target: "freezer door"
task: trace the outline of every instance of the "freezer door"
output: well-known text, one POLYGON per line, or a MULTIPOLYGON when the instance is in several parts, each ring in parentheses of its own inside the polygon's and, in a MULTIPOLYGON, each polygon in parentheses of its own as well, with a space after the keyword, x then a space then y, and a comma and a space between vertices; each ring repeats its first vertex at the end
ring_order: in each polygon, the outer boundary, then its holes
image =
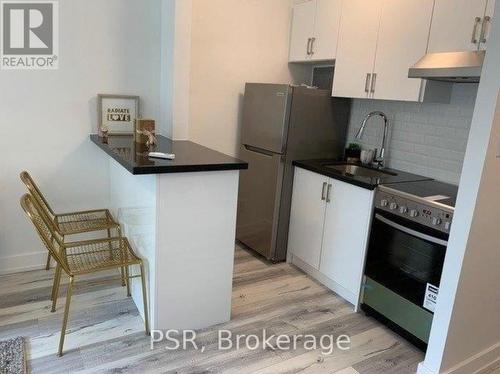
POLYGON ((249 169, 240 171, 240 177, 236 236, 238 240, 267 258, 271 260, 275 248, 278 216, 283 174, 283 167, 282 156, 248 146, 241 146, 239 157, 249 163, 249 169))
POLYGON ((241 143, 276 153, 284 153, 286 145, 286 141, 291 94, 291 86, 282 84, 271 84, 247 83, 245 87, 245 92, 243 104, 241 143))
POLYGON ((290 123, 288 132, 287 153, 287 158, 294 160, 320 158, 337 158, 342 156, 345 145, 346 133, 350 115, 350 100, 331 98, 331 91, 310 89, 303 87, 294 87, 293 102, 290 112, 290 123))

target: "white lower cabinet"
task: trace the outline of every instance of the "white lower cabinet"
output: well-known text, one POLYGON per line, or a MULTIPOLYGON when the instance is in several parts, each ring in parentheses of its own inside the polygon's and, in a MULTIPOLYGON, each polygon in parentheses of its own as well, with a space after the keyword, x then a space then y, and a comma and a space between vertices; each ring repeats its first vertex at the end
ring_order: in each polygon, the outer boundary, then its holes
POLYGON ((373 205, 374 191, 363 188, 296 167, 295 172, 291 212, 288 247, 290 261, 357 307, 358 306, 373 205))
POLYGON ((327 277, 335 282, 338 287, 334 290, 341 296, 352 303, 357 304, 361 285, 372 210, 372 206, 374 195, 373 191, 333 179, 329 179, 331 200, 327 205, 325 217, 321 257, 319 271, 327 277))
POLYGON ((328 177, 299 168, 295 168, 294 180, 288 243, 288 252, 292 254, 315 269, 319 269, 323 234, 324 219, 326 207, 325 201, 328 177))

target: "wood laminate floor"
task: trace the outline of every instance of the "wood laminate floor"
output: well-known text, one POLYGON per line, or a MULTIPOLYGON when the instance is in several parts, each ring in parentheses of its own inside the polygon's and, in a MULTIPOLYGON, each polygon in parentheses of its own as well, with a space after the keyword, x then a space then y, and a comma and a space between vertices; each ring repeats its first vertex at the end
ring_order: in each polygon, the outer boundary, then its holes
POLYGON ((232 316, 231 322, 198 332, 196 343, 206 346, 204 353, 193 349, 170 351, 165 350, 166 342, 158 343, 151 351, 149 338, 144 335, 143 323, 133 302, 118 283, 98 283, 98 277, 115 277, 116 274, 105 273, 86 278, 75 291, 72 303, 64 356, 59 359, 56 354, 64 304, 65 286, 61 286, 59 303, 55 313, 50 313, 49 296, 54 272, 42 270, 4 276, 0 277, 0 340, 22 335, 27 338, 29 369, 31 373, 268 373, 333 373, 342 374, 385 373, 415 373, 418 362, 423 361, 423 354, 404 340, 362 313, 353 313, 350 305, 291 265, 285 263, 274 265, 265 262, 243 249, 237 248, 235 258, 232 316), (262 328, 270 334, 304 335, 309 334, 319 337, 325 333, 336 337, 344 333, 350 336, 351 348, 346 351, 335 349, 331 355, 323 355, 321 349, 307 350, 299 342, 297 349, 283 350, 269 348, 253 350, 243 347, 222 351, 217 349, 217 329, 228 329, 234 334, 262 334, 262 328))

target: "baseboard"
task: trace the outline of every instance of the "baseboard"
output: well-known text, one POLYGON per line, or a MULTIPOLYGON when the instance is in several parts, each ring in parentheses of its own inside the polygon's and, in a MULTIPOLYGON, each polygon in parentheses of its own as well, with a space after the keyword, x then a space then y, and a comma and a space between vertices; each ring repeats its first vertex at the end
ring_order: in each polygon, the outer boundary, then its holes
POLYGON ((22 272, 26 271, 42 269, 45 267, 47 255, 48 251, 40 251, 26 254, 16 255, 14 256, 0 257, 0 275, 22 272))
POLYGON ((294 255, 291 255, 290 262, 302 270, 316 280, 321 283, 344 299, 350 303, 354 306, 355 311, 357 311, 358 303, 358 296, 354 294, 333 280, 326 276, 316 269, 310 265, 303 261, 298 257, 294 255))
POLYGON ((461 362, 443 373, 447 374, 481 374, 486 373, 500 365, 500 341, 498 343, 492 346, 461 362))
POLYGON ((425 366, 425 361, 420 363, 418 366, 417 374, 485 374, 500 366, 500 342, 470 357, 447 370, 440 372, 431 370, 425 366))

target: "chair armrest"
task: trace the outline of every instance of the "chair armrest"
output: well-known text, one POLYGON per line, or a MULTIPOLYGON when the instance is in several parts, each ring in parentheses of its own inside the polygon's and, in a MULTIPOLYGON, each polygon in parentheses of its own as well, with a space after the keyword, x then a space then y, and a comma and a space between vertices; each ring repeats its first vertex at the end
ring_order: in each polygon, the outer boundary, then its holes
POLYGON ((96 219, 104 219, 109 222, 114 224, 115 226, 119 226, 119 223, 115 219, 111 213, 106 209, 101 209, 97 210, 80 211, 74 212, 61 214, 57 214, 53 220, 57 223, 65 223, 69 222, 82 221, 87 219, 81 219, 81 216, 90 215, 102 215, 102 217, 96 217, 96 219), (71 219, 74 217, 76 219, 71 219))
POLYGON ((120 237, 109 237, 111 238, 94 239, 82 241, 79 241, 64 243, 63 247, 67 248, 72 248, 95 244, 107 243, 120 240, 126 241, 126 238, 120 237))
POLYGON ((112 217, 108 209, 96 209, 94 210, 80 211, 70 212, 58 214, 54 215, 57 217, 62 217, 81 214, 101 213, 105 213, 107 217, 112 217))

